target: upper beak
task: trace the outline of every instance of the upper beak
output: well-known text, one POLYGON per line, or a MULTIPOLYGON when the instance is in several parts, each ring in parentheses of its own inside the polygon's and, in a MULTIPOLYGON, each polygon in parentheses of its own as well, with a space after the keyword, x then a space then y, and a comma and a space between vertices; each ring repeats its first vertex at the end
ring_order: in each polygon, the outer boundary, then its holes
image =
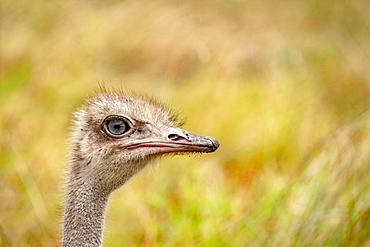
POLYGON ((183 148, 188 149, 188 151, 203 152, 214 152, 218 148, 220 144, 219 143, 216 139, 212 137, 195 134, 179 128, 171 128, 166 136, 167 140, 171 144, 180 146, 183 148))
POLYGON ((214 152, 220 145, 218 141, 214 138, 208 136, 204 136, 192 133, 187 131, 180 128, 170 128, 165 132, 160 134, 160 137, 153 138, 149 139, 144 139, 139 142, 133 143, 126 148, 149 147, 157 148, 159 153, 168 153, 191 152, 214 152))

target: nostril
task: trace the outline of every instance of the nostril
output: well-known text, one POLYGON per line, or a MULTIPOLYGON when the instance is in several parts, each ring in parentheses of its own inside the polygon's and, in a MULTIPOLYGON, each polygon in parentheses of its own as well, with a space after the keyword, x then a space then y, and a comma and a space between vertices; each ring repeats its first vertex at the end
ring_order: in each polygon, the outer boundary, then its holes
POLYGON ((170 140, 175 141, 187 141, 187 139, 183 137, 176 134, 169 134, 168 137, 170 140))

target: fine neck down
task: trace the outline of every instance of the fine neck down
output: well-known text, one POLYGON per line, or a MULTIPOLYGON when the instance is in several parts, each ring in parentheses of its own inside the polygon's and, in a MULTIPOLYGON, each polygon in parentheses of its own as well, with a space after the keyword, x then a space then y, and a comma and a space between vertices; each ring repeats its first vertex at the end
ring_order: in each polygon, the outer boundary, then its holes
POLYGON ((105 214, 106 208, 110 194, 116 189, 123 185, 130 178, 145 166, 147 161, 143 160, 138 162, 133 163, 125 162, 113 165, 106 161, 102 164, 96 163, 101 161, 93 161, 90 159, 80 159, 72 154, 72 158, 65 198, 65 204, 63 218, 62 243, 62 247, 71 247, 84 246, 95 247, 102 246, 105 214), (110 165, 110 173, 105 171, 110 165))
POLYGON ((91 161, 84 160, 80 162, 76 162, 76 157, 71 162, 68 185, 66 189, 64 213, 63 218, 62 247, 71 247, 84 246, 95 247, 102 246, 105 214, 106 208, 110 194, 116 189, 120 187, 143 167, 147 161, 136 162, 135 164, 126 163, 118 165, 111 169, 112 173, 108 176, 98 168, 93 169, 84 169, 91 161), (92 176, 92 170, 95 171, 92 176), (127 167, 124 169, 121 167, 127 167))
POLYGON ((63 226, 62 247, 92 246, 102 246, 102 239, 104 222, 106 205, 107 205, 109 194, 105 193, 100 193, 99 188, 92 185, 85 181, 79 180, 75 181, 70 181, 69 185, 68 185, 63 218, 63 226))

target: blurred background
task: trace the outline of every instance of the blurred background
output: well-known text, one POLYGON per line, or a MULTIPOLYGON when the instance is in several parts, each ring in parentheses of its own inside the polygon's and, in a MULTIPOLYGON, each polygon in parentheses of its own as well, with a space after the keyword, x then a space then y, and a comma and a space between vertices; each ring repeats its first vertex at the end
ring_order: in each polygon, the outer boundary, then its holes
POLYGON ((217 137, 222 144, 218 152, 206 155, 173 157, 161 160, 143 171, 122 188, 113 193, 108 210, 104 240, 106 246, 370 246, 370 2, 365 0, 351 1, 290 0, 282 1, 235 0, 176 1, 172 0, 116 1, 51 1, 1 0, 0 19, 0 246, 55 246, 59 244, 61 208, 72 113, 88 95, 97 90, 100 82, 111 88, 125 88, 152 95, 168 103, 186 119, 185 129, 217 137))

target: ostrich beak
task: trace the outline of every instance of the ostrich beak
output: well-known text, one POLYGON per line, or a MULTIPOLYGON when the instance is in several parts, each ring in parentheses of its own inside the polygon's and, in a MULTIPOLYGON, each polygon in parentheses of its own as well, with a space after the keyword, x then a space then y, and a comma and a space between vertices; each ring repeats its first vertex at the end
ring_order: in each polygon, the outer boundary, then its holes
POLYGON ((220 144, 216 139, 212 137, 195 134, 185 130, 178 128, 170 128, 166 135, 167 142, 172 148, 177 149, 177 148, 181 149, 185 149, 185 152, 213 152, 217 150, 220 144))
POLYGON ((150 147, 158 149, 158 153, 185 153, 192 152, 207 153, 216 151, 220 144, 216 139, 212 137, 195 134, 180 128, 170 128, 166 131, 161 133, 159 137, 143 139, 139 142, 129 144, 126 148, 131 149, 142 147, 150 147))

